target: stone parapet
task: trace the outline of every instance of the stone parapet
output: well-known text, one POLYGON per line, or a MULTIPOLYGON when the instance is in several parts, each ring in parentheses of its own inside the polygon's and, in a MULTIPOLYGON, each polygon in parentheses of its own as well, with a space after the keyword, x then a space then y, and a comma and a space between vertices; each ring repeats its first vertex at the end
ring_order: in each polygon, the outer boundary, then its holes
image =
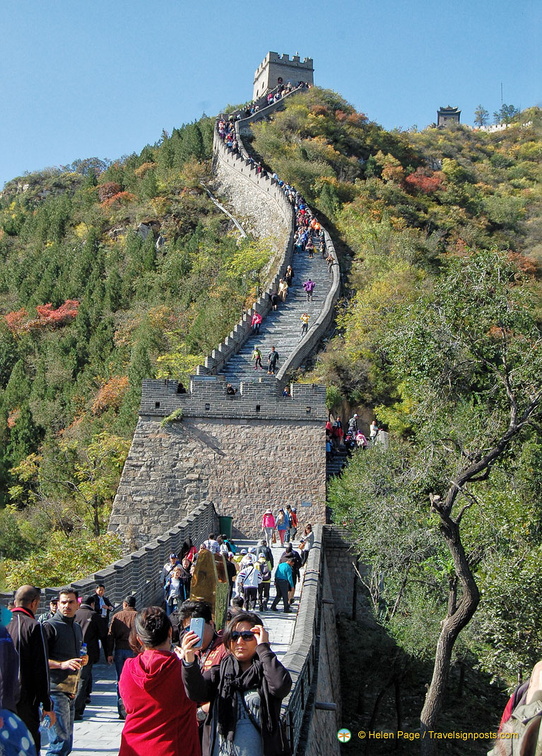
MULTIPOLYGON (((159 537, 151 540, 135 529, 121 516, 119 524, 120 530, 130 528, 131 547, 141 542, 141 547, 105 568, 83 579, 70 583, 82 597, 93 594, 97 583, 104 583, 105 593, 115 606, 120 606, 125 596, 132 595, 136 600, 136 607, 140 609, 155 604, 162 605, 163 594, 160 576, 163 565, 167 562, 170 553, 180 553, 183 543, 190 538, 198 546, 210 533, 218 529, 218 516, 212 503, 207 501, 196 506, 183 518, 179 518, 176 525, 172 527, 162 527, 159 537)), ((58 594, 59 588, 64 586, 43 588, 39 612, 48 611, 50 599, 58 594)), ((12 598, 12 594, 0 593, 0 599, 5 603, 12 598)))
POLYGON ((309 554, 304 574, 302 591, 292 642, 282 661, 290 672, 294 684, 291 692, 283 703, 283 712, 294 753, 321 756, 338 756, 340 749, 336 734, 341 722, 341 697, 337 634, 335 622, 336 610, 328 572, 325 534, 323 526, 316 526, 314 545, 309 554), (328 704, 329 708, 323 708, 320 704, 328 704))
POLYGON ((178 382, 173 380, 143 380, 142 385, 142 396, 140 410, 140 417, 166 418, 178 411, 183 412, 176 422, 187 417, 204 418, 278 420, 301 420, 320 423, 327 421, 327 413, 325 402, 326 391, 324 386, 316 384, 291 384, 291 397, 284 397, 275 376, 267 376, 241 383, 238 393, 231 395, 226 394, 226 383, 223 376, 208 375, 191 377, 190 391, 184 394, 177 394, 178 382))

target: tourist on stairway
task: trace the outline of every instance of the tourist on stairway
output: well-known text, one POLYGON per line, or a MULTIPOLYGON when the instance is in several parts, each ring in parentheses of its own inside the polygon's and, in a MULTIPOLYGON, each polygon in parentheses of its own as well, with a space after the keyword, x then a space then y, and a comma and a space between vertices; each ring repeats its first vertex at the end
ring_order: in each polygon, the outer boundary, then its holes
POLYGON ((202 544, 204 548, 213 553, 220 553, 220 545, 216 539, 215 533, 211 533, 206 540, 202 544))
POLYGON ((277 366, 279 359, 279 355, 276 349, 273 345, 267 359, 268 363, 268 374, 273 375, 277 372, 277 366))
POLYGON ((281 556, 279 563, 290 561, 292 567, 293 585, 289 592, 289 603, 291 604, 294 598, 295 584, 299 581, 300 575, 300 571, 302 564, 302 560, 301 556, 293 547, 292 542, 285 543, 285 550, 281 556))
POLYGON ((256 346, 253 351, 252 356, 251 358, 254 363, 254 370, 262 369, 263 371, 263 367, 261 359, 261 353, 260 348, 256 346))
POLYGON ((273 535, 275 527, 275 519, 270 508, 268 508, 264 514, 262 520, 262 527, 265 532, 265 535, 267 546, 271 545, 273 539, 273 535))
POLYGON ((88 656, 81 655, 82 637, 82 629, 75 621, 75 615, 78 608, 78 592, 70 587, 60 589, 57 613, 43 624, 43 632, 46 644, 50 674, 50 696, 57 719, 55 727, 47 730, 49 741, 47 754, 58 754, 66 756, 72 752, 75 708, 75 696, 77 689, 80 670, 87 662, 88 656))
POLYGON ((286 534, 289 528, 289 518, 284 509, 281 507, 277 516, 276 521, 276 527, 279 535, 280 541, 280 545, 283 547, 286 539, 286 534))
POLYGON ((256 557, 263 555, 266 560, 269 564, 270 568, 272 569, 274 565, 274 560, 271 548, 267 544, 265 539, 260 539, 256 548, 256 557))
POLYGON ((312 530, 312 526, 309 522, 305 527, 301 542, 300 543, 299 548, 302 552, 302 563, 304 566, 308 558, 308 554, 314 543, 314 534, 312 530))
POLYGON ((21 688, 15 711, 27 726, 33 738, 38 752, 40 748, 40 736, 39 727, 40 723, 39 706, 43 706, 43 713, 49 715, 53 724, 56 719, 49 694, 49 685, 48 662, 46 656, 41 624, 36 621, 35 614, 40 604, 40 589, 24 584, 16 591, 14 599, 15 606, 12 610, 12 618, 6 628, 13 641, 14 646, 19 656, 20 664, 18 676, 21 688))
POLYGON ((172 572, 166 581, 164 588, 166 608, 166 612, 169 617, 189 596, 191 576, 189 572, 181 565, 176 565, 172 572))
POLYGON ((262 553, 258 558, 257 567, 261 573, 262 577, 260 584, 258 586, 258 605, 260 611, 267 611, 271 584, 271 566, 265 556, 262 553))
POLYGON ((255 609, 257 600, 258 587, 262 580, 262 574, 256 565, 256 559, 249 563, 237 574, 237 589, 238 593, 243 595, 245 600, 245 606, 247 610, 255 609))
POLYGON ((308 280, 303 283, 303 287, 307 295, 307 301, 312 301, 314 289, 316 285, 314 281, 313 281, 309 278, 308 280))
POLYGON ((118 683, 126 660, 134 656, 134 652, 129 644, 130 635, 136 619, 136 604, 135 597, 130 595, 123 600, 123 609, 114 615, 108 631, 107 644, 107 660, 108 664, 114 663, 117 676, 117 706, 119 718, 124 720, 126 716, 124 705, 120 696, 118 683))
POLYGON ((82 628, 83 641, 87 646, 88 663, 81 669, 75 701, 75 720, 82 720, 87 701, 89 702, 93 684, 92 671, 93 665, 98 663, 100 659, 100 642, 104 650, 104 654, 107 658, 106 642, 107 629, 104 625, 101 617, 97 614, 92 605, 94 595, 90 595, 83 600, 75 615, 75 620, 82 628))
POLYGON ((255 311, 252 317, 251 321, 252 331, 253 335, 257 335, 259 334, 262 321, 262 315, 256 311, 255 311))

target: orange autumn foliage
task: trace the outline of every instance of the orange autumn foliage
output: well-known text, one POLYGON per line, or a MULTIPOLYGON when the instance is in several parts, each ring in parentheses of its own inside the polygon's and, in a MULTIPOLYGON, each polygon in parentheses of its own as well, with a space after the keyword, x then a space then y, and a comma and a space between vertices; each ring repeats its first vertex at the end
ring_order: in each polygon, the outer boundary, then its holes
POLYGON ((102 385, 92 405, 92 413, 96 415, 100 414, 110 408, 117 409, 119 408, 125 393, 129 385, 129 380, 127 376, 115 376, 102 385))
POLYGON ((74 320, 78 312, 79 304, 79 300, 66 300, 61 306, 55 309, 51 303, 36 306, 37 318, 29 318, 27 311, 23 307, 21 310, 12 312, 5 315, 4 318, 9 328, 14 334, 18 334, 41 328, 52 327, 54 328, 62 326, 74 320))
POLYGON ((124 191, 118 193, 111 197, 103 201, 101 204, 104 208, 110 207, 115 204, 120 204, 123 202, 130 202, 136 199, 136 196, 132 193, 124 191))
POLYGON ((429 194, 435 191, 441 187, 443 182, 442 177, 442 173, 436 172, 429 174, 422 169, 418 168, 415 172, 409 175, 405 179, 405 184, 412 189, 416 190, 425 194, 429 194))

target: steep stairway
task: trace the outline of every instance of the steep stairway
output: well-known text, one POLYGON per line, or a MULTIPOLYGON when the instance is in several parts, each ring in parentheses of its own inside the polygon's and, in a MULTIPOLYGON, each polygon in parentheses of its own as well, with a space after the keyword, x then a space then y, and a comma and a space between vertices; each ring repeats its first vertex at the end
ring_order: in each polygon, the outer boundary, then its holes
POLYGON ((326 479, 328 480, 336 475, 340 475, 344 468, 348 464, 349 458, 348 453, 344 447, 335 450, 331 458, 326 461, 326 479))
POLYGON ((332 281, 327 265, 320 252, 315 251, 314 257, 310 259, 307 252, 293 254, 292 265, 294 277, 286 302, 279 304, 278 311, 271 310, 262 323, 259 335, 250 337, 238 353, 230 358, 220 373, 237 389, 241 381, 253 381, 259 379, 262 375, 267 376, 267 357, 273 345, 279 355, 279 368, 299 344, 301 339, 301 315, 306 311, 311 317, 309 323, 309 333, 319 314, 330 290, 332 281), (251 356, 256 345, 261 349, 263 370, 255 371, 251 356), (307 301, 307 296, 302 284, 310 277, 316 284, 311 301, 307 301))

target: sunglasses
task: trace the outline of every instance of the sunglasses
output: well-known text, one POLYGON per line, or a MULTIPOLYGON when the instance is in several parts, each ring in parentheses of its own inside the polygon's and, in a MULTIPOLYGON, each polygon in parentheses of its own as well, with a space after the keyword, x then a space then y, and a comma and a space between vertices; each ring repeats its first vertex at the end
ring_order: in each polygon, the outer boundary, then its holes
POLYGON ((246 641, 254 639, 255 635, 252 631, 233 631, 231 634, 231 639, 234 643, 240 638, 246 641))

